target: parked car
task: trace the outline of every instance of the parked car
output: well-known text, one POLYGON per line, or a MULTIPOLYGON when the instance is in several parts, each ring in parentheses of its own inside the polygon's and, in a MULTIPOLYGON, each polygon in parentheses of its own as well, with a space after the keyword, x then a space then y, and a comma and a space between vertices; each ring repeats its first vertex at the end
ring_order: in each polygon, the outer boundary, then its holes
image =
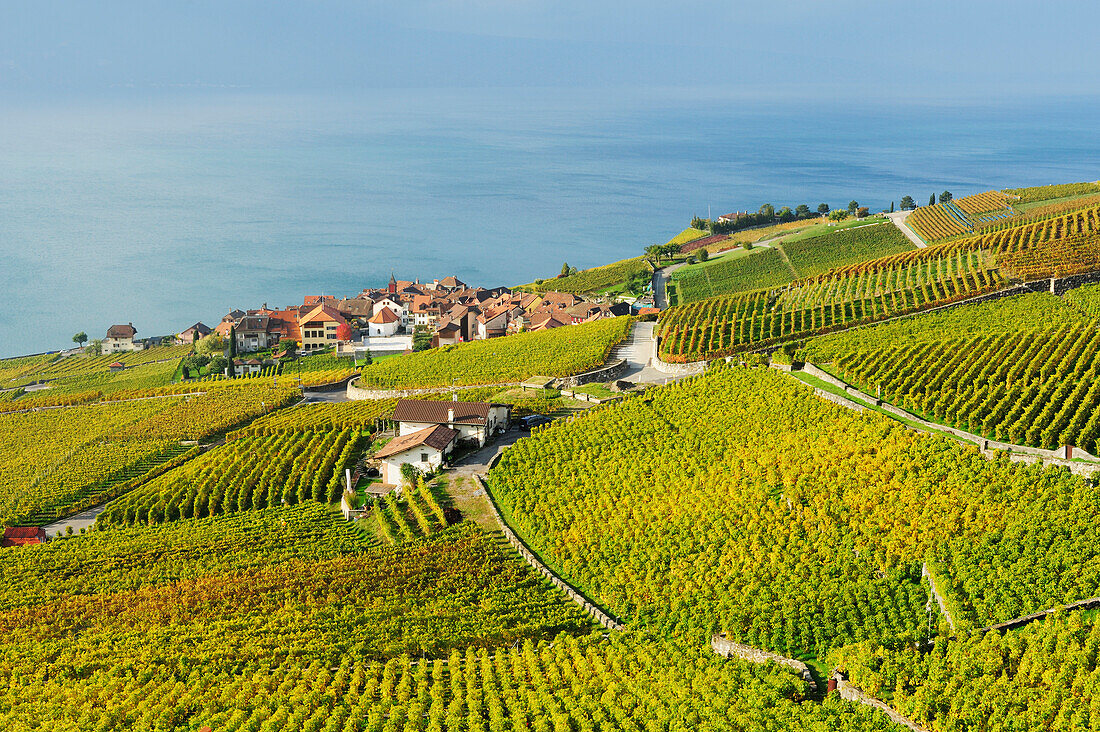
POLYGON ((543 415, 531 415, 520 419, 520 429, 526 431, 530 431, 532 428, 550 423, 553 420, 551 418, 543 415))

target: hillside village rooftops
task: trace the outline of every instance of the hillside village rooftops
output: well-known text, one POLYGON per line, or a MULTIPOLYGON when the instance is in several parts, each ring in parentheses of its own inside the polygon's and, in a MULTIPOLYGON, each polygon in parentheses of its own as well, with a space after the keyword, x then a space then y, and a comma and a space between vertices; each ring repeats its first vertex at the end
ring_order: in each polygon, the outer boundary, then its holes
POLYGON ((460 435, 457 431, 441 425, 434 425, 406 435, 394 438, 375 454, 374 458, 384 458, 399 454, 420 446, 425 445, 440 451, 444 450, 460 435))
POLYGON ((490 408, 495 405, 488 403, 422 400, 400 399, 395 407, 394 420, 400 422, 448 424, 448 423, 482 425, 487 424, 490 408), (453 409, 453 419, 450 418, 453 409))

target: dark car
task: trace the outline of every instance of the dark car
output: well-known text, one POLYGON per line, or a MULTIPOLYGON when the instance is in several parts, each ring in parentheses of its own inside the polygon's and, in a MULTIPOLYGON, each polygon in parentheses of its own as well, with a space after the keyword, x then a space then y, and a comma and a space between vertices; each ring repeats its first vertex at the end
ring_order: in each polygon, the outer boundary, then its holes
POLYGON ((520 429, 526 431, 530 431, 532 428, 551 423, 552 419, 543 415, 531 415, 520 419, 520 429))

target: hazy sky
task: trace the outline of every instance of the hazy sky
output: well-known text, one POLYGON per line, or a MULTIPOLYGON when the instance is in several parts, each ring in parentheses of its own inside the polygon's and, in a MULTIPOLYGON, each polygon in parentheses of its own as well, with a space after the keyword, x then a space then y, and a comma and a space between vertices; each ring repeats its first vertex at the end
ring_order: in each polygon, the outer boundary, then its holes
POLYGON ((1100 87, 1100 66, 1095 60, 1100 4, 1081 2, 971 2, 928 0, 906 3, 877 0, 710 2, 695 0, 661 3, 650 0, 485 0, 470 2, 439 0, 344 1, 217 0, 4 0, 0 5, 0 91, 95 94, 113 88, 223 86, 273 90, 320 90, 350 88, 503 86, 622 87, 707 87, 731 93, 797 95, 994 98, 1035 93, 1090 94, 1100 87))

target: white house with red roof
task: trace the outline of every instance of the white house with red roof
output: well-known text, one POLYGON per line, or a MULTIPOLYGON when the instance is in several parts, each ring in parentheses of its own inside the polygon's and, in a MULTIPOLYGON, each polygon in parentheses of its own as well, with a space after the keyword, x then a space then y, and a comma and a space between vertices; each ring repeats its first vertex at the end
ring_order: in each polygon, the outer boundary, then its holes
POLYGON ((368 321, 368 337, 389 337, 395 335, 401 323, 400 317, 388 307, 382 307, 377 309, 373 316, 368 321))

